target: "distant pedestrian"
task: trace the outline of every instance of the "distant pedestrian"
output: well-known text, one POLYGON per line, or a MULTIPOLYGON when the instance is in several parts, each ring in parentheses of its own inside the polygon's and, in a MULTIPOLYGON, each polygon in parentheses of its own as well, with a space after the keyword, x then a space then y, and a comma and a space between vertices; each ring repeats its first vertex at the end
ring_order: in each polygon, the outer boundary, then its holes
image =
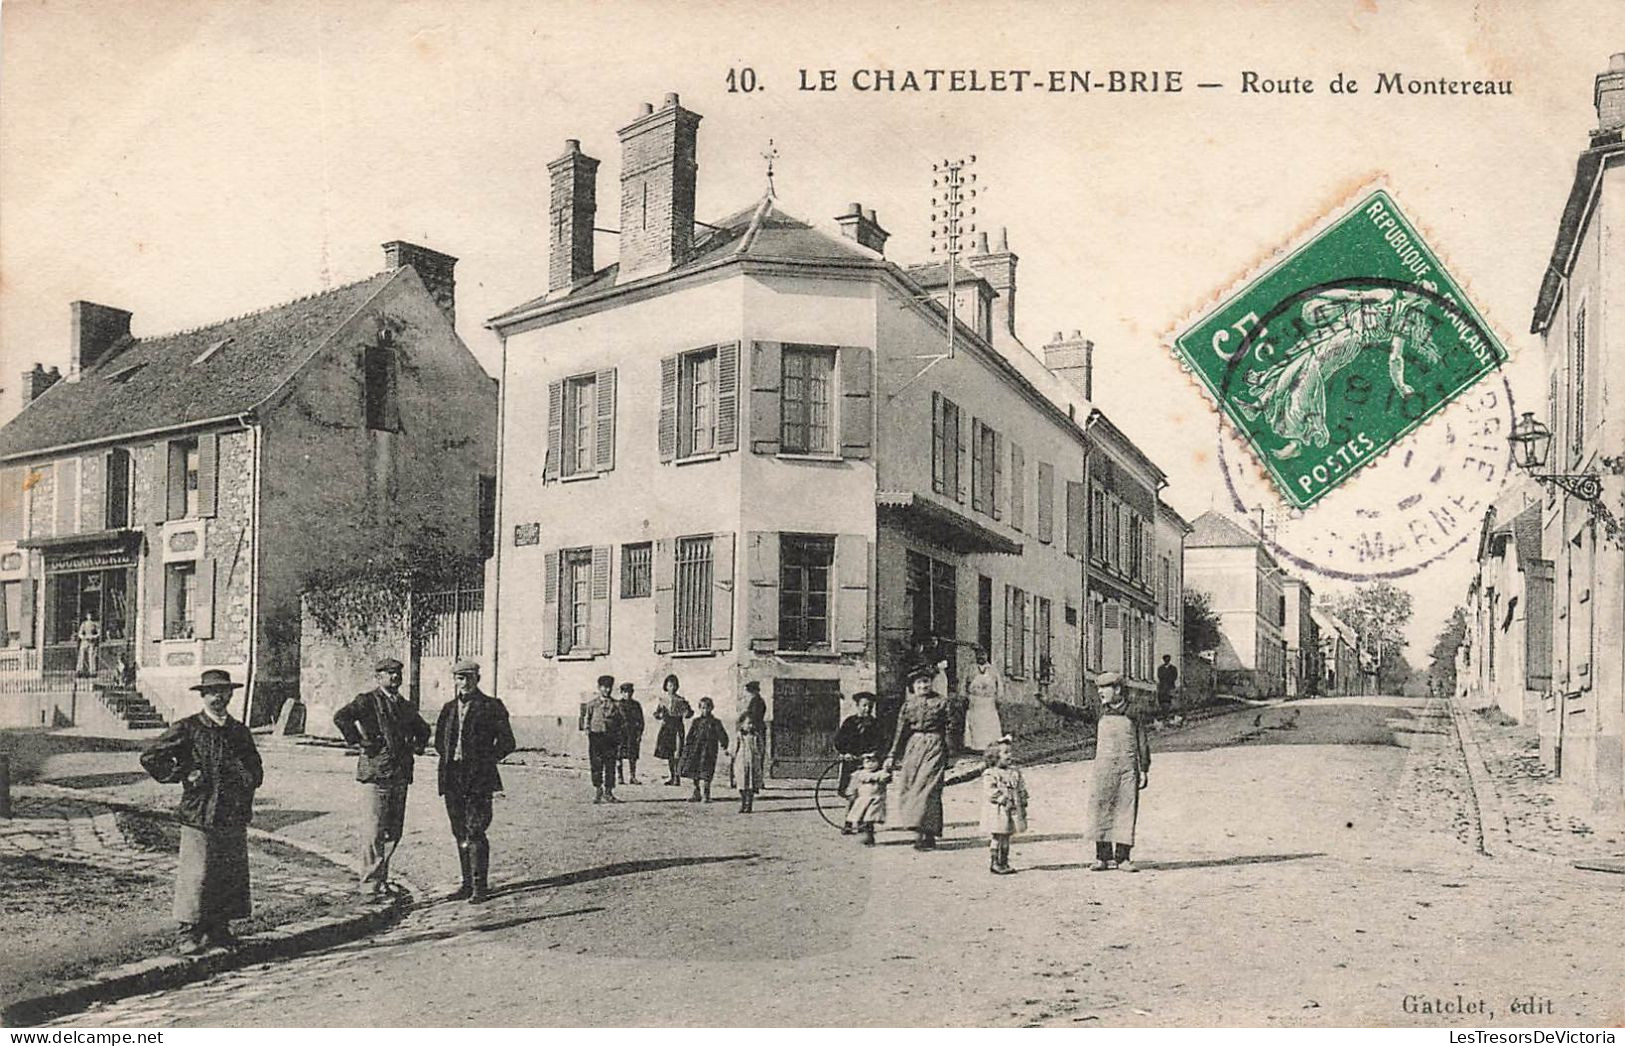
POLYGON ((608 674, 597 677, 597 694, 584 706, 581 727, 587 734, 591 781, 595 789, 594 803, 616 803, 621 802, 614 794, 616 768, 619 758, 622 735, 621 707, 614 695, 615 678, 608 674))
POLYGON ((619 759, 617 763, 617 783, 640 784, 637 774, 637 767, 645 725, 643 706, 634 697, 634 684, 624 681, 619 687, 620 695, 619 702, 622 726, 619 759))
POLYGON ((983 752, 1004 736, 997 703, 1004 697, 1002 674, 991 666, 989 651, 979 648, 975 654, 976 665, 965 684, 966 706, 965 746, 974 751, 983 752))
POLYGON ((203 710, 176 722, 139 757, 143 768, 160 783, 182 783, 183 789, 179 810, 180 839, 173 913, 180 926, 182 954, 198 954, 210 946, 228 948, 237 945, 229 927, 230 920, 250 917, 251 903, 247 840, 254 793, 263 782, 263 765, 249 729, 226 711, 233 692, 244 684, 232 682, 229 672, 210 668, 191 689, 201 695, 203 710))
POLYGON ((680 768, 681 776, 693 780, 693 792, 690 802, 711 802, 711 786, 717 762, 719 750, 726 751, 729 746, 729 738, 723 725, 713 714, 714 702, 708 697, 702 697, 699 702, 699 713, 689 729, 683 749, 680 768))
POLYGON ((1156 673, 1157 687, 1157 720, 1169 718, 1179 678, 1179 669, 1172 662, 1171 654, 1164 654, 1156 673))
POLYGON ((741 799, 740 813, 752 812, 755 794, 760 790, 764 771, 763 748, 763 738, 755 718, 747 711, 739 717, 736 725, 737 737, 730 764, 730 781, 738 791, 741 799))
MULTIPOLYGON (((760 759, 764 768, 768 742, 767 704, 760 692, 761 686, 759 681, 752 680, 745 683, 745 690, 747 697, 744 714, 750 718, 755 725, 755 731, 760 743, 760 759)), ((764 772, 760 776, 759 790, 765 790, 767 786, 764 772)))
POLYGON ((504 703, 479 691, 479 664, 464 658, 453 665, 455 695, 440 711, 435 732, 435 747, 440 759, 438 781, 453 836, 457 843, 462 874, 462 886, 449 899, 479 903, 488 899, 489 844, 486 833, 492 821, 492 795, 503 788, 497 764, 517 747, 504 703))
POLYGON ((934 690, 931 681, 937 670, 932 663, 919 662, 905 673, 907 690, 890 756, 890 766, 895 772, 897 817, 893 825, 916 831, 915 849, 933 850, 943 827, 942 794, 946 775, 948 730, 951 713, 946 698, 934 690))
POLYGON ((1139 791, 1148 786, 1150 760, 1149 733, 1138 715, 1133 713, 1117 672, 1104 672, 1094 679, 1099 695, 1099 713, 1060 702, 1043 701, 1047 708, 1070 720, 1096 718, 1096 755, 1092 760, 1085 793, 1086 837, 1095 841, 1096 859, 1090 866, 1092 871, 1104 871, 1113 868, 1128 872, 1138 871, 1131 859, 1139 802, 1139 791))
POLYGON ((667 674, 662 685, 663 691, 653 715, 661 724, 657 735, 654 756, 658 759, 667 759, 669 772, 666 784, 672 786, 680 786, 679 764, 684 748, 686 732, 685 720, 693 716, 693 710, 679 692, 680 685, 679 678, 674 674, 667 674))
POLYGON ((1021 771, 1013 764, 1012 739, 1007 736, 985 749, 982 779, 985 800, 982 816, 982 826, 990 841, 990 873, 1002 875, 1014 874, 1009 862, 1010 837, 1027 830, 1028 793, 1021 771))
POLYGON ((80 676, 95 676, 98 670, 99 656, 99 643, 102 634, 100 626, 93 613, 87 611, 77 631, 78 653, 76 674, 80 676))
POLYGON ((847 812, 843 834, 861 834, 863 845, 874 845, 875 826, 887 820, 887 789, 893 775, 882 767, 879 751, 869 751, 861 756, 861 765, 852 775, 853 798, 847 812))
POLYGON ((884 750, 889 739, 884 727, 875 714, 876 700, 873 692, 864 691, 854 694, 855 714, 843 720, 837 730, 832 746, 842 759, 836 791, 843 798, 850 798, 850 779, 860 764, 864 754, 884 750))
POLYGON ((348 744, 360 749, 355 778, 361 783, 360 805, 362 873, 360 886, 369 901, 382 901, 387 895, 390 860, 402 836, 408 790, 414 776, 414 755, 423 753, 431 737, 431 728, 400 691, 404 667, 398 659, 384 658, 375 663, 376 688, 358 695, 335 713, 332 720, 348 744))

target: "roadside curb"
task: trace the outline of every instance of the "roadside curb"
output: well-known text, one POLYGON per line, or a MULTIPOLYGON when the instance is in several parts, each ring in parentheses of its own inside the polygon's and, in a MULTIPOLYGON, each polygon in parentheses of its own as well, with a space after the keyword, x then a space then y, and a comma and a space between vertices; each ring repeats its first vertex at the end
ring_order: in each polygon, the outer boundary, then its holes
MULTIPOLYGON (((194 983, 234 969, 287 958, 365 937, 388 928, 412 910, 423 890, 403 877, 394 877, 402 888, 388 905, 335 914, 284 925, 241 938, 239 949, 193 956, 161 955, 120 965, 66 983, 53 992, 7 1003, 0 1010, 0 1027, 26 1027, 83 1010, 92 1005, 194 983)), ((44 783, 26 786, 28 790, 122 811, 152 815, 170 812, 160 808, 88 794, 82 790, 44 783)), ((250 825, 249 835, 313 855, 354 876, 352 861, 322 847, 250 825)))
POLYGON ((1480 851, 1490 858, 1530 859, 1549 865, 1569 866, 1570 861, 1551 854, 1521 846, 1514 841, 1495 782, 1490 774, 1467 712, 1453 695, 1445 699, 1465 761, 1480 828, 1480 851))

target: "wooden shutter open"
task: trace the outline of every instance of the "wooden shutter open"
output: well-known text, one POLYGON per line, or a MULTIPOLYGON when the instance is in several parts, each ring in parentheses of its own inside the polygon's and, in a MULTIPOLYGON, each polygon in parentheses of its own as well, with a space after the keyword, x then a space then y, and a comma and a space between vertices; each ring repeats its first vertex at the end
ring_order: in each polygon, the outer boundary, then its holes
POLYGON ((660 539, 653 542, 651 562, 651 576, 654 616, 654 649, 656 653, 669 653, 675 650, 675 554, 674 543, 668 539, 660 539))
POLYGON ((770 653, 778 647, 780 573, 780 558, 779 535, 777 531, 752 531, 748 538, 748 565, 750 588, 748 599, 748 631, 751 650, 770 653))
POLYGON ((867 650, 870 629, 869 570, 869 542, 864 534, 843 534, 836 537, 834 571, 837 587, 835 595, 835 639, 837 652, 844 654, 862 654, 867 650))
POLYGON ((562 448, 563 381, 553 381, 548 384, 546 425, 547 431, 544 459, 543 478, 544 482, 559 479, 562 448))
POLYGON ((942 397, 939 392, 933 390, 931 401, 932 415, 931 419, 932 431, 932 489, 935 493, 953 495, 946 488, 946 472, 945 468, 948 452, 945 441, 945 432, 942 397))
POLYGON ((144 570, 146 576, 145 607, 146 632, 148 641, 159 641, 164 639, 167 601, 167 571, 156 552, 156 539, 152 551, 146 559, 144 570))
POLYGON ((992 514, 995 519, 1003 519, 1006 513, 1005 467, 1004 460, 1006 451, 1005 437, 995 430, 993 434, 992 489, 991 494, 992 514))
POLYGON ((589 597, 588 647, 595 653, 605 654, 609 652, 610 638, 611 586, 610 582, 612 546, 592 546, 589 597))
POLYGON ((11 541, 19 540, 24 536, 23 517, 23 481, 26 469, 18 467, 0 469, 0 540, 11 541))
POLYGON ((1084 545, 1086 511, 1083 484, 1067 480, 1065 487, 1065 501, 1066 521, 1065 550, 1068 555, 1082 557, 1084 545))
POLYGON ((871 389, 873 377, 873 351, 865 347, 841 347, 836 354, 840 388, 840 457, 864 461, 872 456, 873 442, 873 423, 871 389))
POLYGON ((750 436, 752 452, 763 454, 776 454, 780 451, 781 439, 782 344, 778 342, 753 342, 751 355, 750 436))
POLYGON ((967 451, 965 439, 964 412, 956 407, 953 437, 956 445, 954 449, 956 467, 954 471, 956 488, 954 494, 959 504, 964 504, 967 499, 966 487, 968 474, 967 461, 967 451))
POLYGON ((199 466, 198 479, 199 484, 198 515, 202 517, 214 517, 217 512, 218 490, 219 435, 214 433, 207 433, 198 437, 199 466))
POLYGON ((197 599, 193 611, 193 639, 212 639, 215 635, 215 617, 217 564, 215 559, 211 557, 198 561, 196 567, 196 583, 197 599))
POLYGON ((1012 527, 1018 531, 1025 530, 1025 465, 1023 448, 1013 440, 1010 443, 1009 507, 1009 520, 1012 527))
POLYGON ((710 650, 725 651, 732 649, 733 638, 735 575, 735 534, 730 532, 712 534, 713 559, 712 563, 711 638, 710 650))
POLYGON ((184 443, 172 441, 161 445, 167 453, 167 481, 165 485, 165 519, 173 520, 185 518, 186 484, 185 450, 184 443))
POLYGON ((79 474, 79 462, 77 458, 69 458, 58 461, 55 466, 53 487, 55 520, 53 533, 59 537, 76 533, 79 474))
MULTIPOLYGON (((37 595, 37 583, 33 578, 20 580, 20 611, 17 625, 20 646, 30 650, 35 647, 35 618, 37 595)), ((21 481, 19 476, 19 488, 21 481)))
POLYGON ((617 394, 617 371, 612 368, 598 371, 595 377, 595 419, 594 428, 595 450, 594 462, 596 471, 608 471, 614 468, 617 394))
POLYGON ((542 552, 543 592, 541 618, 541 651, 544 658, 557 656, 559 623, 558 610, 559 568, 559 550, 546 550, 542 552))
POLYGON ((1046 462, 1039 462, 1037 476, 1036 536, 1040 542, 1049 543, 1053 541, 1054 519, 1054 466, 1046 462))
POLYGON ((675 461, 677 449, 678 397, 678 356, 671 355, 660 358, 659 365, 660 384, 659 391, 659 409, 657 429, 658 460, 664 463, 675 461))
POLYGON ((81 484, 80 525, 82 532, 93 532, 105 529, 107 525, 107 509, 109 476, 108 467, 112 461, 112 453, 108 452, 101 455, 81 457, 79 464, 81 484))
POLYGON ((716 409, 715 413, 716 425, 715 448, 719 453, 738 450, 739 438, 739 357, 740 345, 737 341, 718 345, 717 352, 716 409))

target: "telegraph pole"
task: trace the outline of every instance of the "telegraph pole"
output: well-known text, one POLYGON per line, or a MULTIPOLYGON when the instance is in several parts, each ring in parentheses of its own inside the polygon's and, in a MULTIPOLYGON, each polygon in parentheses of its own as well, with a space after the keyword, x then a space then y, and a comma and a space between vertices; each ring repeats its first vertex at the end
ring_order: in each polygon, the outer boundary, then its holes
POLYGON ((948 313, 946 358, 953 358, 955 350, 956 326, 956 278, 957 262, 962 250, 962 237, 974 235, 977 227, 975 222, 976 208, 974 201, 978 194, 976 174, 973 169, 977 156, 971 154, 959 159, 945 159, 933 164, 932 231, 931 255, 941 254, 947 259, 947 277, 948 313))

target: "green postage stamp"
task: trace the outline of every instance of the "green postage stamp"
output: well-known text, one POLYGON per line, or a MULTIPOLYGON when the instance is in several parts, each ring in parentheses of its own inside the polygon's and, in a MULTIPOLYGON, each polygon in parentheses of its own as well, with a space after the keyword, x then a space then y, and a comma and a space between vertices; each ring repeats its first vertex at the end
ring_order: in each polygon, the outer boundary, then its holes
POLYGON ((1379 189, 1253 280, 1175 339, 1175 353, 1197 375, 1250 446, 1287 501, 1299 509, 1315 503, 1506 360, 1507 351, 1387 193, 1379 189))

